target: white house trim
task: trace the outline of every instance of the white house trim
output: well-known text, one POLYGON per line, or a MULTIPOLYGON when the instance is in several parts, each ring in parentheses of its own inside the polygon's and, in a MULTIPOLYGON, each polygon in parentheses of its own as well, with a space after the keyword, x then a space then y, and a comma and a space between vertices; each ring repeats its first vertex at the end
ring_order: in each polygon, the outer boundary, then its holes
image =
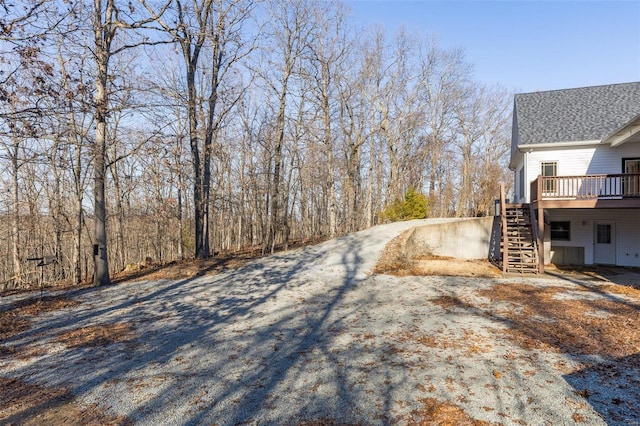
MULTIPOLYGON (((514 197, 516 201, 511 208, 528 204, 536 212, 531 216, 533 226, 537 231, 536 240, 538 259, 562 263, 573 262, 588 264, 601 263, 640 267, 640 181, 636 165, 640 158, 640 82, 520 94, 515 96, 511 148, 510 169, 514 171, 514 197), (544 164, 554 162, 553 172, 548 167, 543 170, 553 177, 541 176, 544 164), (634 167, 626 167, 630 160, 634 167)), ((509 257, 509 245, 505 243, 506 248, 503 254, 510 261, 519 257, 509 257)), ((540 272, 545 268, 538 264, 540 272)))
POLYGON ((603 140, 603 142, 608 143, 613 147, 623 144, 632 140, 640 140, 640 114, 624 126, 603 140), (638 136, 637 139, 633 137, 638 136))
POLYGON ((598 145, 602 143, 602 140, 588 140, 586 141, 571 141, 559 142, 536 144, 526 144, 518 145, 518 149, 522 152, 524 152, 536 149, 544 149, 566 147, 574 147, 583 146, 598 145))

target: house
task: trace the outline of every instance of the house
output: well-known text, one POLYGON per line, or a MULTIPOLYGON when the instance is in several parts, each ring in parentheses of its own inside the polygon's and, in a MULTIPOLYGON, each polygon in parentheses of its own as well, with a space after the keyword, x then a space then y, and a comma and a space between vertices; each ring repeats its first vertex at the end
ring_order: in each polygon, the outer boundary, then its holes
POLYGON ((505 206, 503 224, 505 269, 531 268, 535 263, 542 272, 544 264, 604 264, 640 267, 640 82, 628 83, 560 90, 516 94, 514 102, 510 168, 514 173, 513 203, 505 206))

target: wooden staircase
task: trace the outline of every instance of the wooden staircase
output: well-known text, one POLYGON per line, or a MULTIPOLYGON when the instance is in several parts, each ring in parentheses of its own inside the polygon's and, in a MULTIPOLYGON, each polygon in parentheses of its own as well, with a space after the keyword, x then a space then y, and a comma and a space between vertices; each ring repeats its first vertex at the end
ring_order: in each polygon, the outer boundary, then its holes
POLYGON ((503 233, 506 231, 501 243, 503 268, 506 272, 531 273, 538 273, 538 252, 537 243, 532 226, 535 220, 532 220, 529 204, 506 204, 503 211, 505 216, 502 221, 503 227, 503 233))

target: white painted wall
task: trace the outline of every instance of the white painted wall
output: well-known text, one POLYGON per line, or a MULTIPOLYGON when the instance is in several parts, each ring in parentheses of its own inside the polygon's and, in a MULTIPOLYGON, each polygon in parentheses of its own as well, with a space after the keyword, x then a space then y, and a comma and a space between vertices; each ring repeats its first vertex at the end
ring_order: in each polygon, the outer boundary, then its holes
MULTIPOLYGON (((537 149, 525 152, 523 157, 525 170, 525 198, 517 202, 528 202, 530 198, 530 182, 536 179, 541 171, 541 163, 556 161, 558 165, 558 176, 566 176, 596 174, 615 174, 622 173, 622 158, 640 157, 640 142, 634 143, 627 143, 614 148, 604 145, 576 147, 537 149)), ((520 169, 520 163, 516 166, 520 169)), ((515 191, 518 187, 516 182, 515 191)))
MULTIPOLYGON (((549 247, 584 247, 585 264, 594 264, 594 222, 609 220, 615 222, 616 244, 616 264, 622 266, 631 266, 640 267, 640 209, 549 209, 544 212, 548 221, 571 221, 571 241, 550 241, 549 226, 545 227, 545 259, 549 262, 549 247)), ((536 179, 541 171, 541 162, 557 161, 559 176, 577 176, 595 174, 618 174, 623 172, 622 158, 640 158, 640 142, 631 142, 612 148, 608 145, 598 145, 552 148, 537 148, 524 151, 521 156, 513 157, 511 166, 515 169, 514 194, 518 194, 519 182, 519 171, 523 166, 525 170, 525 198, 513 200, 519 203, 527 203, 530 199, 530 182, 536 179)))
MULTIPOLYGON (((518 160, 516 158, 512 165, 514 169, 513 203, 523 203, 527 202, 526 197, 522 197, 519 190, 520 188, 520 171, 525 167, 526 163, 526 152, 524 155, 520 155, 518 160)), ((525 196, 528 192, 527 187, 528 186, 527 181, 525 181, 525 196)))
MULTIPOLYGON (((571 241, 551 241, 551 246, 564 247, 584 247, 585 257, 584 264, 593 264, 594 222, 601 221, 615 221, 616 245, 616 264, 620 266, 631 266, 640 267, 640 209, 547 209, 545 213, 549 221, 571 221, 571 241)), ((549 238, 549 234, 545 233, 545 237, 549 238)), ((545 252, 545 260, 549 259, 545 252)))

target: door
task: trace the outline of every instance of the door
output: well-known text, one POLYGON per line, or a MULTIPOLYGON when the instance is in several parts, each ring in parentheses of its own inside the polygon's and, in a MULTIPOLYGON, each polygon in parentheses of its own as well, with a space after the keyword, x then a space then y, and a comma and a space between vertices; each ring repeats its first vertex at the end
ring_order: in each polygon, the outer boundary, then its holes
POLYGON ((615 226, 615 222, 595 222, 594 227, 594 263, 599 264, 607 264, 614 265, 616 261, 615 226))
POLYGON ((623 182, 623 195, 626 196, 635 197, 640 196, 640 174, 640 159, 624 159, 624 168, 623 173, 628 174, 636 174, 633 176, 626 176, 623 182))

